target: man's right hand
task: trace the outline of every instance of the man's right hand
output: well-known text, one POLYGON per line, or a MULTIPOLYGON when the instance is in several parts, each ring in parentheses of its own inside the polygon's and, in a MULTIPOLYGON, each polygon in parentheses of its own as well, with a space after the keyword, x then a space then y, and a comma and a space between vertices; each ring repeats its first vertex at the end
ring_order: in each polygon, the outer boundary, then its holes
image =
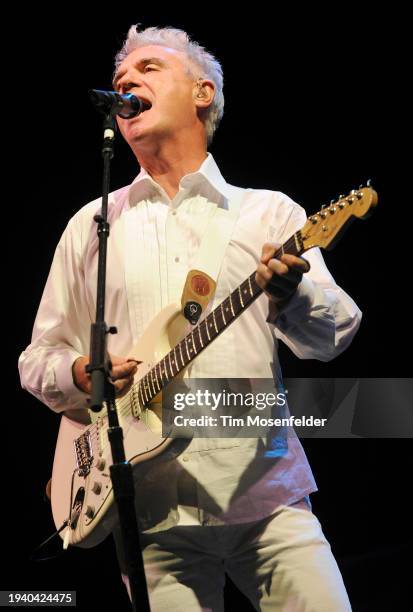
MULTIPOLYGON (((110 354, 112 365, 112 380, 116 389, 116 395, 121 397, 129 391, 133 383, 134 376, 137 371, 139 362, 136 359, 119 357, 110 354)), ((81 356, 73 363, 72 370, 73 381, 77 388, 86 393, 91 395, 91 378, 90 374, 86 373, 85 368, 89 361, 89 356, 81 356)))

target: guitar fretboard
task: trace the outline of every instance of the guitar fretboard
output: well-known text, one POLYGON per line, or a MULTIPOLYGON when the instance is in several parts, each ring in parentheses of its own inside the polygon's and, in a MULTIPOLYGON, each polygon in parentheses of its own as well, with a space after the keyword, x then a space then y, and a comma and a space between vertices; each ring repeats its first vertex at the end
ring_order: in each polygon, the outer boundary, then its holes
MULTIPOLYGON (((202 321, 198 324, 135 385, 133 390, 138 396, 141 406, 146 405, 199 354, 229 326, 244 310, 250 306, 263 291, 255 282, 255 271, 245 280, 202 321)), ((279 259, 284 254, 300 255, 304 250, 300 231, 298 231, 277 250, 273 257, 279 259)))

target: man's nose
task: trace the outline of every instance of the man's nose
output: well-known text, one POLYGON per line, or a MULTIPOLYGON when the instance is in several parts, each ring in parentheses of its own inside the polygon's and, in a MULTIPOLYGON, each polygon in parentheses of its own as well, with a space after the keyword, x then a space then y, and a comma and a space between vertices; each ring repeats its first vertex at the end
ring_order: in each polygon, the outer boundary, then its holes
POLYGON ((125 81, 121 80, 116 84, 116 88, 118 92, 122 93, 126 93, 135 85, 130 81, 125 81))
POLYGON ((117 87, 118 85, 118 90, 123 93, 126 93, 135 87, 139 87, 141 85, 140 80, 141 79, 134 77, 132 79, 130 75, 125 75, 125 76, 121 78, 118 82, 117 87))

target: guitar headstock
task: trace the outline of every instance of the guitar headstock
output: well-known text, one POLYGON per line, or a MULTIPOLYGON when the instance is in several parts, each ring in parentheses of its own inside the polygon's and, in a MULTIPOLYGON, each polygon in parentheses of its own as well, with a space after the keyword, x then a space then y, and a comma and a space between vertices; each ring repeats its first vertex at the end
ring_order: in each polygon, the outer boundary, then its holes
POLYGON ((331 249, 341 236, 347 226, 355 217, 362 218, 366 218, 372 211, 378 202, 378 196, 375 190, 371 188, 368 183, 368 186, 352 190, 348 196, 340 196, 337 201, 332 201, 329 206, 322 207, 320 211, 315 214, 310 216, 301 231, 301 236, 304 250, 308 250, 314 247, 318 247, 327 249, 331 249))

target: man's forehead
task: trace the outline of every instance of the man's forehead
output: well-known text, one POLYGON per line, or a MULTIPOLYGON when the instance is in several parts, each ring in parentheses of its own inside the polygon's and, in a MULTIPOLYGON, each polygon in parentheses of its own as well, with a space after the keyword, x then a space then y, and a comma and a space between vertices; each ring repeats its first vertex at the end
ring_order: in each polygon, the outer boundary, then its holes
POLYGON ((119 68, 130 63, 134 63, 138 62, 142 59, 149 58, 158 58, 172 64, 178 62, 182 62, 184 58, 184 53, 173 48, 157 45, 146 45, 133 50, 123 61, 120 65, 119 68))

